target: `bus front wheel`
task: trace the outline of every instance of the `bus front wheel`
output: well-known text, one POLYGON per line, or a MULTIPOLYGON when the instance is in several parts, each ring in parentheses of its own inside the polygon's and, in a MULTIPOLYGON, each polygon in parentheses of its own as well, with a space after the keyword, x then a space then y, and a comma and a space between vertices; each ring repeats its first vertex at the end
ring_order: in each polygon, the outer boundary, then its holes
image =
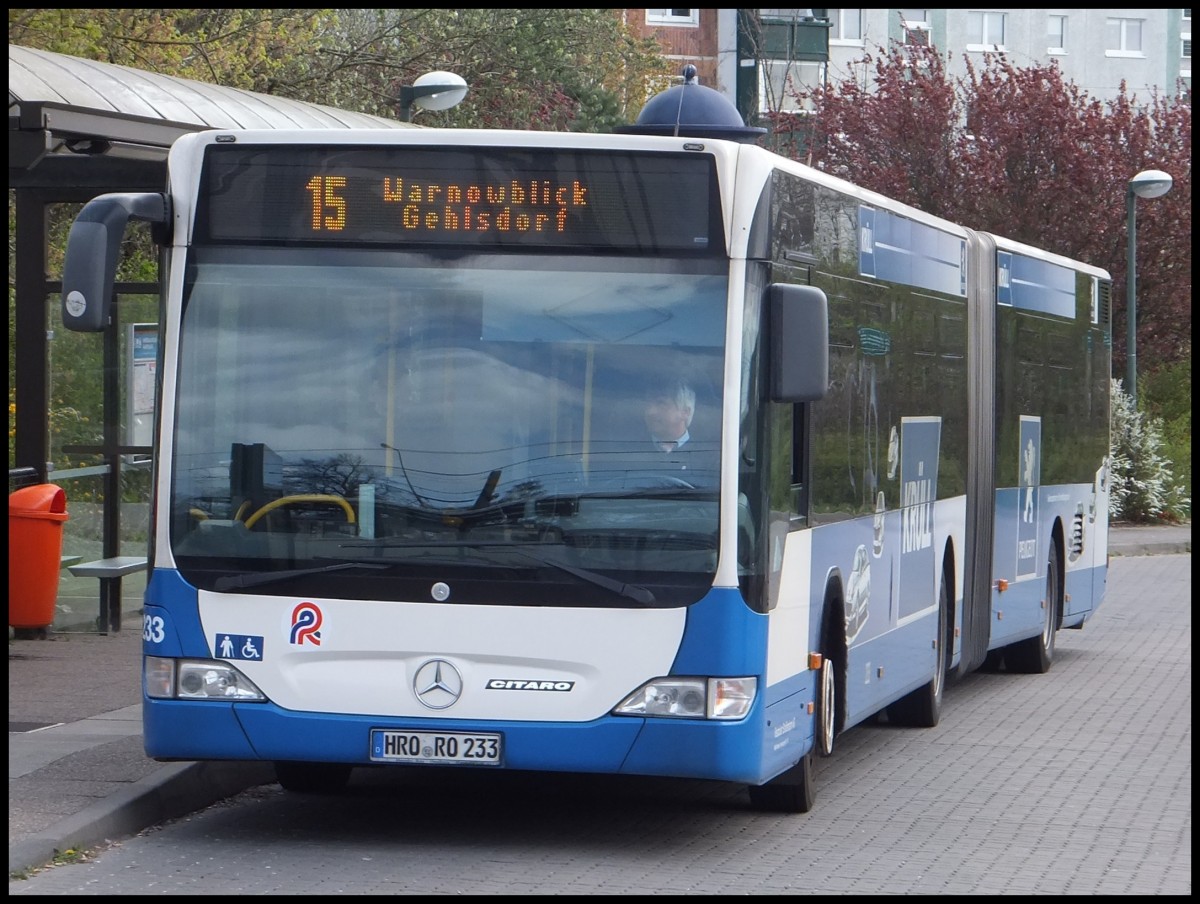
POLYGON ((814 754, 810 751, 804 755, 795 766, 763 785, 749 786, 748 790, 751 803, 758 810, 775 812, 806 813, 811 810, 815 802, 815 788, 813 770, 814 754))
POLYGON ((827 588, 824 620, 822 624, 822 647, 821 664, 816 677, 816 690, 814 732, 814 748, 803 755, 800 761, 782 774, 762 785, 748 786, 751 804, 759 810, 796 813, 809 813, 815 802, 814 760, 816 755, 827 757, 832 754, 836 737, 843 723, 838 709, 845 692, 845 638, 841 627, 844 623, 844 610, 836 587, 827 588))

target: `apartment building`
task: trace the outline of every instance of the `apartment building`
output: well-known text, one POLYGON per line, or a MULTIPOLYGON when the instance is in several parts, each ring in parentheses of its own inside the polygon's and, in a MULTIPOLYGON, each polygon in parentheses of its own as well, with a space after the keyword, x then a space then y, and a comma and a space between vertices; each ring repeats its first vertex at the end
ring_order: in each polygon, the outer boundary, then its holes
POLYGON ((1066 78, 1098 100, 1115 98, 1123 81, 1130 93, 1148 99, 1153 90, 1166 95, 1191 86, 1191 9, 1041 9, 663 9, 623 10, 627 21, 645 35, 655 36, 667 58, 697 65, 700 82, 725 94, 747 118, 756 113, 799 108, 792 90, 853 78, 869 83, 870 74, 860 62, 865 54, 877 55, 893 43, 933 45, 946 55, 950 76, 966 75, 966 59, 982 65, 987 54, 1002 54, 1018 67, 1044 65, 1056 60, 1066 78))

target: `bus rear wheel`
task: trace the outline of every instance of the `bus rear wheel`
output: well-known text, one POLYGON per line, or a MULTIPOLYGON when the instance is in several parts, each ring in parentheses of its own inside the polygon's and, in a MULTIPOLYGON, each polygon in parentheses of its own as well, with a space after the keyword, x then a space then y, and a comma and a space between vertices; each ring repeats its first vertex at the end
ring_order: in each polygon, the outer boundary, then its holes
POLYGON ((346 786, 351 774, 352 766, 348 764, 277 761, 275 765, 276 778, 280 785, 288 792, 314 794, 326 794, 339 792, 346 786))

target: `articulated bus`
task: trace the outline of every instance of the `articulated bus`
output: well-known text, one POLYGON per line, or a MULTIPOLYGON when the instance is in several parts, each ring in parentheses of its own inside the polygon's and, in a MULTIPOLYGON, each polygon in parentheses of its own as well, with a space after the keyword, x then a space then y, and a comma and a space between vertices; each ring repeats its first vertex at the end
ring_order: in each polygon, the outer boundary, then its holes
POLYGON ((154 760, 266 760, 288 791, 336 792, 358 768, 401 764, 692 778, 744 784, 753 808, 806 813, 814 804, 813 757, 832 755, 838 735, 870 718, 919 728, 938 724, 946 684, 978 668, 1033 673, 1050 669, 1057 630, 1082 627, 1103 599, 1107 570, 1110 278, 1104 270, 936 218, 746 142, 707 137, 410 128, 406 130, 210 131, 182 136, 170 150, 165 192, 103 195, 85 206, 72 229, 64 272, 63 315, 67 327, 98 332, 110 322, 114 264, 130 219, 149 221, 163 246, 164 288, 150 576, 144 599, 144 741, 154 760), (652 388, 685 385, 674 397, 689 418, 687 445, 650 455, 644 405, 652 388))

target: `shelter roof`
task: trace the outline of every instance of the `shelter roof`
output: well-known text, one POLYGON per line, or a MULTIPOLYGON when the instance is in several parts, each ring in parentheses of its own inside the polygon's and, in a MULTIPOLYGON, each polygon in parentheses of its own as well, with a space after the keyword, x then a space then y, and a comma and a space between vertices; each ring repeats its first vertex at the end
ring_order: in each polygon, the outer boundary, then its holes
POLYGON ((167 151, 177 136, 194 130, 245 128, 270 129, 409 128, 406 122, 248 91, 10 44, 9 55, 10 188, 69 184, 84 187, 151 180, 156 188, 163 184, 167 151))

